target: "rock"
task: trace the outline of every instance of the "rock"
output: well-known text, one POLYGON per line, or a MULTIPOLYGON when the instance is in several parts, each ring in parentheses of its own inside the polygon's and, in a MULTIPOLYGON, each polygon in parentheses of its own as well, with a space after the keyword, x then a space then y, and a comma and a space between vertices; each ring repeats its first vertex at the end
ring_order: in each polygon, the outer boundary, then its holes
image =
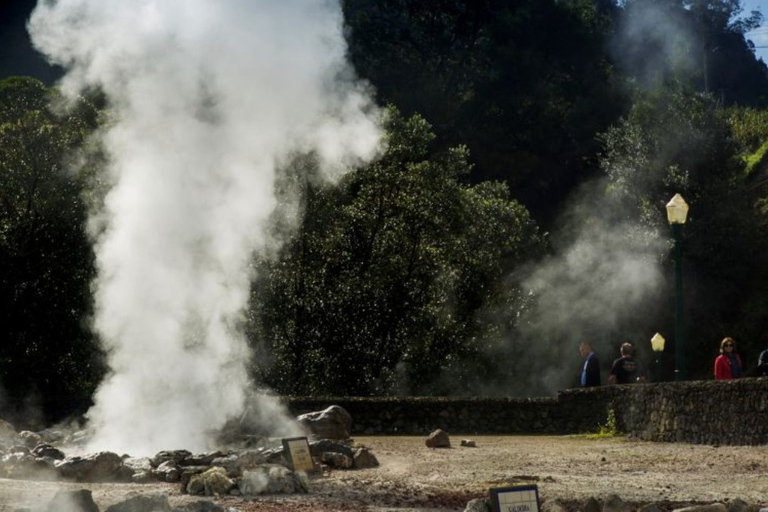
POLYGON ((226 457, 231 454, 218 451, 214 451, 202 454, 193 454, 185 457, 177 463, 181 466, 202 466, 206 465, 208 466, 213 465, 214 460, 219 458, 226 457))
POLYGON ((432 448, 449 448, 451 447, 449 435, 441 429, 437 429, 431 433, 428 437, 425 442, 427 447, 432 448))
POLYGON ((235 482, 228 477, 225 469, 220 467, 212 467, 206 471, 191 478, 187 487, 187 493, 191 495, 220 496, 228 495, 231 489, 235 486, 235 482))
POLYGON ((181 507, 174 508, 172 512, 226 512, 224 508, 210 501, 205 500, 201 500, 196 502, 188 503, 181 507))
POLYGON ((460 441, 460 446, 465 447, 476 447, 476 442, 473 440, 469 440, 465 439, 460 441))
POLYGON ((541 512, 568 512, 568 508, 562 500, 558 499, 553 499, 545 501, 541 505, 541 512))
POLYGON ((353 460, 353 467, 356 469, 363 469, 375 467, 379 467, 379 462, 373 453, 367 448, 363 447, 359 447, 354 451, 353 460))
POLYGON ((155 475, 157 480, 168 482, 170 483, 179 481, 181 476, 182 470, 173 460, 165 460, 151 472, 155 475))
POLYGON ((336 405, 332 405, 324 410, 304 414, 297 417, 298 422, 303 428, 307 435, 315 439, 348 439, 352 421, 351 415, 346 410, 341 407, 336 405))
POLYGON ((594 497, 589 497, 585 502, 583 507, 582 512, 601 512, 601 506, 598 500, 594 497))
POLYGON ((672 512, 727 512, 727 508, 724 504, 720 503, 711 503, 713 504, 698 505, 676 509, 672 512))
POLYGON ((487 498, 477 498, 468 502, 466 508, 465 506, 464 512, 492 512, 490 504, 487 498))
POLYGON ((90 454, 83 456, 67 457, 61 461, 57 461, 55 466, 63 478, 80 482, 102 482, 113 481, 117 479, 119 470, 122 466, 122 458, 113 452, 97 452, 99 453, 90 454))
POLYGON ((65 459, 65 454, 60 450, 47 443, 42 443, 33 447, 31 453, 37 457, 41 458, 46 457, 50 458, 54 460, 61 460, 65 459))
POLYGON ((261 494, 285 494, 304 493, 308 492, 308 486, 307 481, 298 474, 281 465, 265 464, 251 470, 246 470, 238 483, 239 490, 243 496, 255 496, 261 494))
POLYGON ((192 455, 188 450, 168 450, 159 452, 149 460, 151 465, 156 468, 166 461, 172 461, 176 465, 180 465, 184 462, 186 458, 192 455))
POLYGON ((326 439, 310 441, 309 444, 311 457, 320 458, 324 452, 331 452, 342 453, 350 457, 354 455, 353 450, 350 444, 326 439))
POLYGON ((99 512, 99 508, 95 503, 93 499, 91 490, 83 489, 70 491, 58 491, 48 505, 45 512, 99 512))
POLYGON ((124 501, 108 507, 104 512, 173 512, 169 504, 167 496, 163 494, 156 494, 147 496, 141 495, 132 497, 124 501))
POLYGON ((334 452, 324 452, 321 457, 321 462, 331 467, 342 469, 349 469, 353 467, 354 463, 353 457, 347 455, 342 453, 334 452))
POLYGON ((4 446, 8 447, 17 444, 21 444, 21 440, 13 425, 8 422, 4 420, 0 419, 0 446, 4 446))
POLYGON ((603 504, 602 512, 631 512, 632 507, 623 501, 618 495, 613 494, 608 496, 603 504))
POLYGON ((755 506, 751 506, 746 502, 738 498, 734 499, 727 503, 727 508, 728 512, 753 512, 756 508, 755 506))
POLYGON ((42 437, 38 434, 30 431, 21 431, 18 435, 24 445, 31 449, 38 445, 43 443, 42 437))
POLYGON ((52 481, 58 479, 58 473, 51 460, 42 458, 37 458, 28 453, 18 452, 6 455, 0 459, 0 476, 15 479, 41 480, 52 481))

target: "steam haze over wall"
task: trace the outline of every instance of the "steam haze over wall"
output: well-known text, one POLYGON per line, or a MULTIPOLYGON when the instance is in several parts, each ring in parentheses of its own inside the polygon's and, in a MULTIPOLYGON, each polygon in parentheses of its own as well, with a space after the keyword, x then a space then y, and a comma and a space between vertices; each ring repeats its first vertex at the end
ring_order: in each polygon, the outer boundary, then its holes
POLYGON ((71 96, 93 86, 103 89, 115 121, 102 135, 110 163, 106 180, 110 187, 104 206, 92 219, 99 274, 94 286, 97 303, 94 325, 109 355, 110 374, 100 387, 87 417, 96 434, 89 449, 145 455, 164 449, 207 449, 207 433, 241 412, 249 384, 246 372, 249 354, 239 325, 249 294, 251 256, 261 243, 261 226, 274 207, 273 181, 278 168, 295 152, 315 152, 326 174, 337 175, 347 165, 373 158, 379 144, 378 113, 346 64, 340 5, 336 1, 257 0, 63 0, 39 3, 28 25, 36 48, 68 70, 61 86, 71 96))
MULTIPOLYGON (((553 255, 519 275, 520 287, 532 296, 531 306, 523 312, 518 323, 519 335, 530 349, 524 356, 523 368, 534 368, 539 378, 530 394, 550 394, 575 385, 581 362, 577 349, 579 342, 589 341, 598 354, 604 368, 619 356, 618 347, 624 340, 633 343, 640 354, 647 353, 653 331, 657 326, 643 326, 636 332, 631 320, 638 310, 646 310, 657 304, 665 279, 658 257, 666 250, 665 240, 660 234, 634 221, 623 212, 623 207, 606 194, 605 179, 584 184, 574 195, 551 236, 553 255)), ((605 383, 607 376, 604 369, 601 377, 605 383)))

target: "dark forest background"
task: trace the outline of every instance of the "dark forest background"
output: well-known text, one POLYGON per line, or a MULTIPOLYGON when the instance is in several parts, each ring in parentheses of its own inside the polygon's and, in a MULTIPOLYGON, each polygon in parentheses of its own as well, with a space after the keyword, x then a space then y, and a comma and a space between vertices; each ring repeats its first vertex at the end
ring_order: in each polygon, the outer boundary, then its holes
MULTIPOLYGON (((387 153, 367 167, 352 170, 335 186, 320 182, 312 155, 301 155, 283 169, 275 192, 284 199, 273 220, 274 252, 254 257, 257 272, 244 327, 254 348, 253 377, 278 393, 297 395, 435 395, 542 396, 573 385, 579 369, 578 342, 592 340, 606 368, 624 341, 634 342, 644 362, 651 364, 650 339, 656 331, 668 338, 662 377, 672 379, 675 353, 672 233, 665 218, 665 204, 679 192, 691 207, 683 238, 687 378, 709 379, 721 337, 733 336, 752 376, 758 353, 768 345, 768 70, 744 35, 762 23, 761 14, 743 12, 738 0, 343 0, 350 59, 359 76, 370 83, 378 104, 387 110, 387 153), (300 219, 295 229, 285 229, 296 210, 300 219)), ((98 175, 105 158, 87 142, 103 117, 104 101, 94 92, 64 116, 49 109, 62 70, 49 66, 32 48, 23 24, 36 2, 3 0, 0 7, 0 403, 7 412, 39 410, 43 422, 84 410, 105 371, 104 355, 88 323, 93 306, 89 286, 96 272, 85 220, 99 193, 98 175)))

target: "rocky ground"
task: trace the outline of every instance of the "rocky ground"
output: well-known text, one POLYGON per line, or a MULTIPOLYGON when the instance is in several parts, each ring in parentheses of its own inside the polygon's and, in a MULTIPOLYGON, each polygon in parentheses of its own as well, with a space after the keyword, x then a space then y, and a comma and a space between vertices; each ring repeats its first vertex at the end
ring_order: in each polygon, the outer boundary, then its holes
MULTIPOLYGON (((738 499, 763 507, 768 504, 768 446, 742 447, 650 443, 624 438, 591 439, 581 436, 495 436, 451 437, 452 448, 430 449, 424 445, 425 437, 357 437, 354 441, 370 448, 380 462, 380 467, 361 470, 326 470, 310 479, 310 494, 264 496, 250 502, 236 496, 213 500, 224 507, 243 512, 283 511, 366 511, 370 512, 421 511, 462 511, 471 499, 487 496, 490 488, 521 484, 537 484, 542 501, 558 498, 574 509, 590 496, 602 501, 614 493, 634 505, 655 502, 663 509, 670 509, 682 504, 722 502, 738 499), (477 447, 459 447, 461 439, 472 439, 477 447)), ((31 510, 45 505, 62 485, 68 489, 89 488, 102 512, 109 506, 135 494, 167 493, 173 506, 201 499, 180 494, 177 484, 61 484, 0 479, 0 512, 10 512, 23 508, 31 510)))

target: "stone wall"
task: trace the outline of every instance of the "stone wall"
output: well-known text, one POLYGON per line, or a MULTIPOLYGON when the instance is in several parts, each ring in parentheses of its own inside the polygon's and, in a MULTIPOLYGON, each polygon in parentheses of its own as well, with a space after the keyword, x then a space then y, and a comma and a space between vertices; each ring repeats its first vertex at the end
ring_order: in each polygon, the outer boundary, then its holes
POLYGON ((393 397, 286 398, 285 402, 292 414, 297 415, 338 405, 347 410, 353 418, 352 435, 427 435, 438 427, 452 435, 535 434, 561 435, 597 432, 599 425, 607 425, 609 409, 613 411, 620 431, 645 440, 737 445, 768 444, 768 378, 750 378, 732 381, 705 381, 657 383, 565 390, 550 398, 497 398, 393 397))

